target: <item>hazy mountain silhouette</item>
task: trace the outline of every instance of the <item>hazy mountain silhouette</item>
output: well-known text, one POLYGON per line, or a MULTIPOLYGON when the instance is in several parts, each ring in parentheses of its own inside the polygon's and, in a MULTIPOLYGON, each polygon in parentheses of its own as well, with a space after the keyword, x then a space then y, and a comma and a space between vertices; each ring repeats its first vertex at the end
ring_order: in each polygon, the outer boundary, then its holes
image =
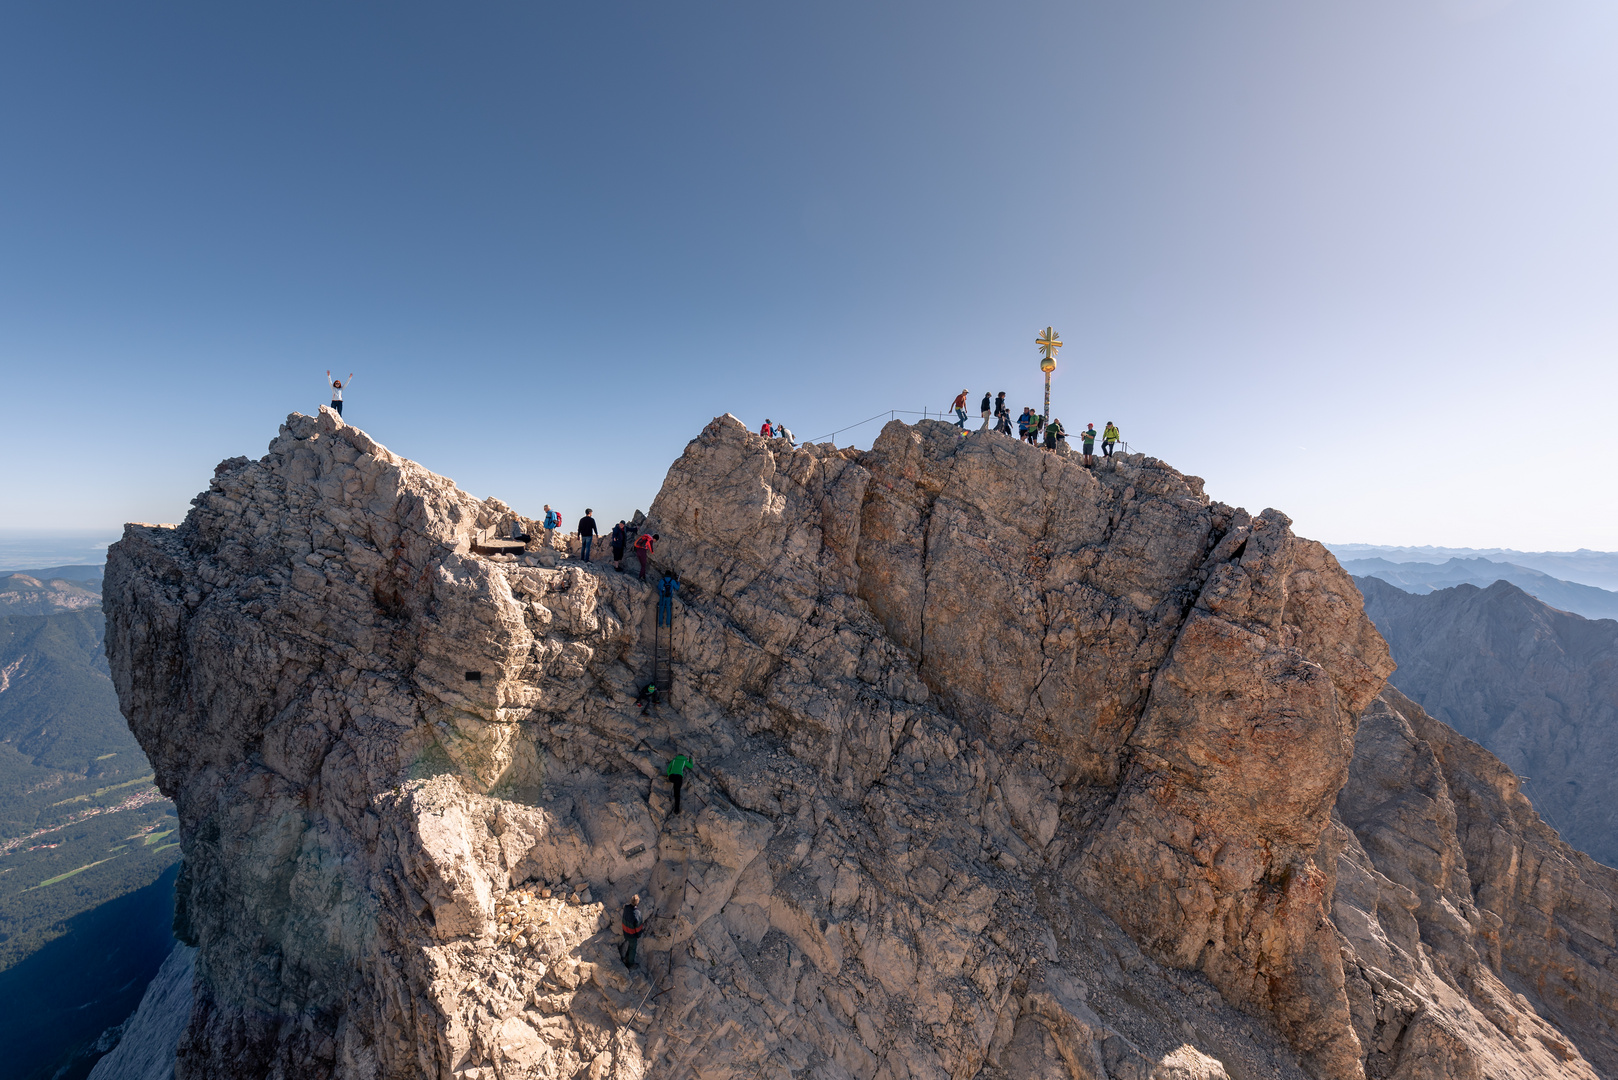
POLYGON ((1594 619, 1618 618, 1618 592, 1560 579, 1530 567, 1480 558, 1454 558, 1442 563, 1394 562, 1381 558, 1347 560, 1342 565, 1353 575, 1375 577, 1395 585, 1407 592, 1420 594, 1465 584, 1486 588, 1498 580, 1508 581, 1549 605, 1594 619))
POLYGON ((1590 619, 1552 607, 1505 580, 1484 588, 1466 584, 1418 596, 1373 577, 1357 577, 1369 615, 1388 642, 1398 668, 1389 681, 1433 715, 1493 752, 1525 779, 1522 790, 1567 842, 1609 865, 1618 865, 1618 773, 1612 765, 1618 758, 1618 621, 1590 619))

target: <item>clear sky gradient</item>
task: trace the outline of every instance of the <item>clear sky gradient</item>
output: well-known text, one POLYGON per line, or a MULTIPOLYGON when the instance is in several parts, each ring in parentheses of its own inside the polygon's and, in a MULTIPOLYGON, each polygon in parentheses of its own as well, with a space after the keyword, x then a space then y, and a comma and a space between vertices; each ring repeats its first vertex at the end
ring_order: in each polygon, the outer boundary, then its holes
MULTIPOLYGON (((222 457, 260 453, 287 413, 322 403, 324 369, 356 374, 347 415, 394 450, 532 515, 548 500, 573 518, 588 504, 610 521, 650 504, 668 464, 714 414, 782 420, 809 438, 889 408, 941 409, 961 386, 1006 391, 1015 409, 1039 403, 1036 332, 1051 323, 1064 335, 1053 408, 1070 429, 1114 419, 1132 444, 1206 480, 1215 498, 1292 513, 1299 532, 1327 540, 1537 549, 1618 548, 1612 473, 1618 450, 1618 8, 1608 0, 1145 3, 15 4, 0 7, 0 463, 0 528, 56 531, 179 518, 222 457)), ((839 438, 868 444, 877 424, 839 438)))

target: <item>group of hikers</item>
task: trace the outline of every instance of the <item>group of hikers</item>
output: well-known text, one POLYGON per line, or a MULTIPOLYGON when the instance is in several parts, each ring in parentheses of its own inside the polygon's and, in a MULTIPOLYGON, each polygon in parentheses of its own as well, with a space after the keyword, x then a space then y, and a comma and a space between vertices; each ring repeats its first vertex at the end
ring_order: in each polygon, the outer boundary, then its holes
MULTIPOLYGON (((614 567, 619 573, 624 572, 623 561, 626 550, 633 550, 640 565, 640 580, 646 580, 649 561, 655 550, 658 534, 639 531, 622 519, 610 530, 609 541, 614 567)), ((579 519, 576 530, 580 540, 579 560, 585 562, 591 561, 595 538, 601 535, 592 508, 586 508, 584 516, 579 519)), ((544 504, 541 526, 546 534, 545 542, 547 547, 554 546, 554 535, 562 521, 560 513, 548 504, 544 504)), ((511 539, 525 543, 531 539, 527 533, 522 532, 519 520, 514 517, 511 524, 511 539)))
MULTIPOLYGON (((1032 445, 1043 445, 1048 452, 1056 452, 1063 447, 1068 434, 1059 419, 1053 418, 1048 421, 1031 407, 1025 407, 1015 421, 1018 438, 1032 445)), ((1004 390, 995 395, 986 390, 980 404, 980 414, 983 422, 980 430, 989 430, 992 422, 994 431, 1011 436, 1013 423, 1004 390)), ((1090 422, 1085 430, 1079 434, 1083 449, 1084 465, 1094 465, 1094 445, 1097 440, 1097 432, 1094 423, 1090 422)), ((1110 457, 1116 444, 1122 439, 1119 428, 1109 419, 1100 435, 1104 456, 1110 457)), ((949 409, 956 414, 956 425, 965 433, 968 417, 966 406, 970 391, 964 388, 953 401, 949 409)))
MULTIPOLYGON (((626 968, 636 968, 638 943, 649 921, 640 911, 641 895, 637 893, 625 904, 622 911, 621 928, 623 939, 620 949, 620 956, 626 968)), ((673 802, 671 816, 681 813, 681 798, 685 772, 695 764, 685 753, 675 754, 666 767, 665 775, 671 785, 673 802)))
POLYGON ((767 417, 760 428, 759 434, 766 439, 773 438, 783 440, 789 448, 796 446, 795 440, 791 431, 783 424, 775 424, 767 417))

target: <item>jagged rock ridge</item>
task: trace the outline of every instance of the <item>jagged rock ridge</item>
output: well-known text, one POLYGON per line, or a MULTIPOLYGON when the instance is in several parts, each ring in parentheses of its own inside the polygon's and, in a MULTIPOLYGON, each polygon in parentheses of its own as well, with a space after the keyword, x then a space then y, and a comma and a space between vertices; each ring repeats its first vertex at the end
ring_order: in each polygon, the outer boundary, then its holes
POLYGON ((178 1051, 178 1076, 936 1077, 1589 1076, 1611 1064, 1610 1008, 1574 1009, 1484 941, 1508 937, 1525 911, 1564 934, 1544 937, 1541 976, 1569 950, 1611 954, 1611 889, 1517 806, 1522 828, 1484 845, 1497 858, 1533 847, 1540 862, 1531 902, 1456 904, 1456 857, 1426 867, 1382 839, 1413 827, 1377 802, 1343 814, 1360 713, 1402 715, 1378 695, 1392 666, 1348 576, 1275 510, 1257 516, 1207 500, 1198 481, 1137 454, 1095 471, 987 432, 961 440, 947 424, 890 424, 870 451, 777 447, 720 417, 675 462, 648 520, 664 536, 658 563, 679 573, 672 705, 643 721, 631 691, 650 669, 654 593, 625 575, 488 560, 469 553, 473 532, 502 523, 504 504, 478 502, 326 412, 290 418, 262 461, 228 460, 181 527, 131 526, 108 562, 109 649, 122 706, 180 811, 187 863, 181 914, 198 946, 194 1015, 178 1051), (625 975, 612 953, 612 908, 637 890, 655 911, 644 974, 625 975), (657 772, 676 748, 698 759, 685 814, 674 816, 657 772), (1557 888, 1578 896, 1582 919, 1560 917, 1557 888), (1430 905, 1400 875, 1436 889, 1430 905))

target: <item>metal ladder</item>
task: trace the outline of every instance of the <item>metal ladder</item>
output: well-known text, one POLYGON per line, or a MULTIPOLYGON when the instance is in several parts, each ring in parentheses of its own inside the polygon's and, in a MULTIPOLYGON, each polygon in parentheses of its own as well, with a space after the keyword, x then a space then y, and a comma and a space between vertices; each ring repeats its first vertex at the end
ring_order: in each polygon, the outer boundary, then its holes
MULTIPOLYGON (((659 618, 655 629, 654 642, 654 668, 653 681, 661 693, 668 694, 672 687, 672 640, 673 622, 672 600, 670 600, 669 625, 663 625, 663 620, 659 618)), ((663 601, 659 596, 660 607, 663 601)))

